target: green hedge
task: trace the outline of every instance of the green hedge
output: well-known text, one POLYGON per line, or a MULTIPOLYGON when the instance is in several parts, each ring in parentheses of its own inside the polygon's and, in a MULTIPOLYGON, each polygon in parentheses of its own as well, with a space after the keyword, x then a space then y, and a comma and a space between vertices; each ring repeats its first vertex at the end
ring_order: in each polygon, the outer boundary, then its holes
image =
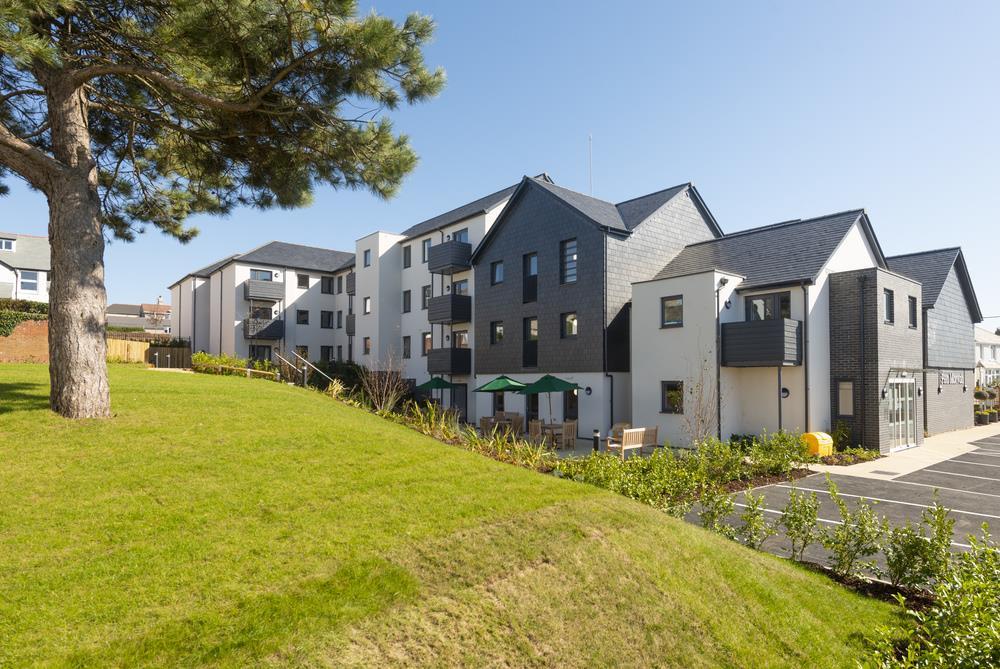
POLYGON ((34 314, 48 315, 49 310, 49 306, 46 302, 41 302, 25 300, 20 300, 8 298, 0 298, 0 312, 7 311, 34 314))
POLYGON ((4 310, 0 310, 0 337, 6 337, 11 335, 18 324, 25 321, 40 321, 47 320, 47 314, 43 313, 33 313, 20 311, 4 310))

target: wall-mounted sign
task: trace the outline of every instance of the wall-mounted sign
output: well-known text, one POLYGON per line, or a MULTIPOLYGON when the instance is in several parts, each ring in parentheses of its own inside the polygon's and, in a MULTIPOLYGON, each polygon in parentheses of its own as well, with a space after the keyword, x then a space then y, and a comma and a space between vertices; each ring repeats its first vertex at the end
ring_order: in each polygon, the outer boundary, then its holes
POLYGON ((961 371, 939 371, 939 385, 965 385, 965 374, 961 371))

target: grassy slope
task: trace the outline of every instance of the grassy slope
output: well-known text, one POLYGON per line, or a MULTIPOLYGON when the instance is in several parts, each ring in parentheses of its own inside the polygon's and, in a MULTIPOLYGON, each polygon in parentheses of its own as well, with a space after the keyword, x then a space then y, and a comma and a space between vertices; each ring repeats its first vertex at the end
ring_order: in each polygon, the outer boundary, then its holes
POLYGON ((3 365, 0 374, 0 664, 293 665, 475 664, 510 665, 843 666, 859 651, 858 634, 892 619, 891 606, 860 598, 777 558, 754 552, 610 493, 488 461, 301 389, 242 379, 172 374, 113 366, 114 420, 71 424, 46 411, 47 370, 40 366, 3 365))

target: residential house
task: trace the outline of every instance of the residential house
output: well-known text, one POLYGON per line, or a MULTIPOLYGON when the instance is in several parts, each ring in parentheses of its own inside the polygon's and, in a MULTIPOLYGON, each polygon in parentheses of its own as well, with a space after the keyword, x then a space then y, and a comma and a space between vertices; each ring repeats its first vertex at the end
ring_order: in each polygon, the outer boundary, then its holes
POLYGON ((918 304, 913 298, 905 305, 908 322, 912 325, 919 318, 923 336, 923 379, 925 390, 923 395, 924 421, 922 428, 927 435, 971 427, 974 423, 972 395, 975 373, 975 324, 982 321, 982 314, 961 249, 956 247, 895 256, 887 258, 888 268, 922 283, 922 301, 918 304))
POLYGON ((997 333, 977 326, 974 333, 976 362, 975 361, 975 381, 977 386, 992 386, 1000 383, 1000 337, 997 333))
POLYGON ((0 297, 43 302, 49 302, 49 286, 51 274, 49 241, 46 237, 13 233, 0 232, 0 297))
POLYGON ((171 306, 158 301, 157 303, 128 304, 114 303, 108 305, 105 312, 106 324, 111 327, 130 328, 139 328, 148 333, 158 333, 169 334, 171 330, 171 306))
POLYGON ((632 284, 632 423, 660 427, 660 437, 682 446, 698 436, 748 434, 779 430, 830 432, 840 420, 850 429, 855 442, 885 451, 920 444, 922 374, 922 323, 910 321, 905 307, 911 299, 921 300, 921 284, 890 270, 864 210, 854 210, 806 220, 796 220, 734 233, 687 246, 649 280, 632 284))

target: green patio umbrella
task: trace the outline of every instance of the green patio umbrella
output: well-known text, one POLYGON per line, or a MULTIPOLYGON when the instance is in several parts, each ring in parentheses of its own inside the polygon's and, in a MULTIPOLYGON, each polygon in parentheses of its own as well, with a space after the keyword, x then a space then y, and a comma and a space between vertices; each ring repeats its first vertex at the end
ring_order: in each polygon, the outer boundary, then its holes
POLYGON ((550 419, 552 415, 551 393, 556 392, 563 392, 575 390, 581 388, 576 384, 547 374, 533 383, 528 385, 517 392, 526 395, 544 393, 548 395, 549 411, 550 419))
POLYGON ((440 390, 453 388, 454 384, 446 381, 441 377, 432 377, 426 382, 415 387, 418 390, 440 390))
POLYGON ((504 375, 498 377, 474 390, 474 392, 488 392, 492 393, 501 392, 509 392, 518 391, 526 387, 526 384, 512 379, 504 375))

